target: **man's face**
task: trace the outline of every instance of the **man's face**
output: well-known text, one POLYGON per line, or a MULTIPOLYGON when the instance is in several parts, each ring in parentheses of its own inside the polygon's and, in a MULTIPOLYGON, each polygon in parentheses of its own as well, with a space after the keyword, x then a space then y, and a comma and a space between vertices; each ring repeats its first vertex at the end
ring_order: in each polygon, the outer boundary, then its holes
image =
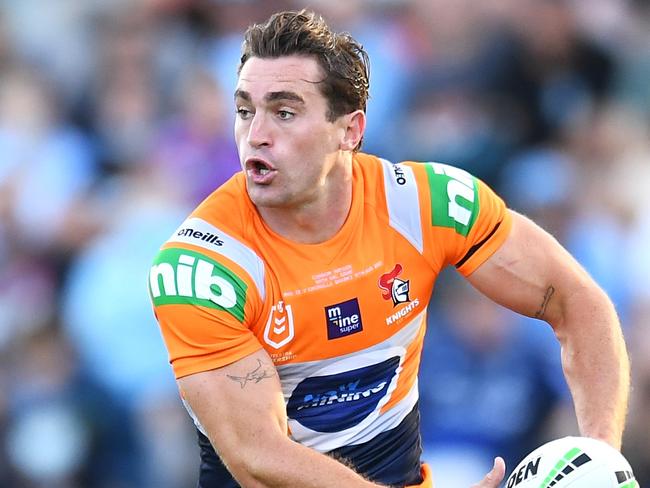
POLYGON ((257 207, 298 208, 317 199, 327 185, 327 178, 335 163, 341 140, 345 133, 343 117, 331 123, 327 119, 327 101, 320 91, 319 83, 325 76, 314 57, 296 56, 287 56, 273 59, 251 58, 243 65, 235 94, 236 113, 235 134, 241 164, 246 176, 248 194, 257 207))

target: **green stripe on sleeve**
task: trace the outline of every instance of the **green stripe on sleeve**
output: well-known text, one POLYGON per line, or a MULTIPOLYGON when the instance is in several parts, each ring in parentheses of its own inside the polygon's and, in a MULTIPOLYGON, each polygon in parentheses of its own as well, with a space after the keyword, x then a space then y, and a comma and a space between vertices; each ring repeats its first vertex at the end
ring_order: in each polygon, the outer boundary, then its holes
POLYGON ((229 269, 220 263, 198 252, 190 250, 177 248, 169 248, 161 250, 154 261, 149 278, 149 291, 154 305, 185 304, 205 307, 226 311, 242 323, 244 319, 244 308, 246 301, 247 285, 229 269))
POLYGON ((459 234, 466 237, 471 230, 479 214, 480 206, 478 195, 478 181, 467 172, 459 168, 438 163, 425 163, 428 179, 431 201, 432 226, 452 228, 459 234))

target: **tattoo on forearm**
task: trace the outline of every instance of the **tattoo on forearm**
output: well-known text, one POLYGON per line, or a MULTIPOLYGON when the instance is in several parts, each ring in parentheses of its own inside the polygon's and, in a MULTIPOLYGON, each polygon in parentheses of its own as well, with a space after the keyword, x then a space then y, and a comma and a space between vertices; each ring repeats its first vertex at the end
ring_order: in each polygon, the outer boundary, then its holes
POLYGON ((543 300, 539 310, 535 312, 534 317, 539 319, 543 318, 546 311, 548 305, 555 291, 555 289, 551 284, 547 289, 545 294, 543 300))
POLYGON ((273 377, 275 373, 272 368, 268 368, 262 369, 264 365, 260 359, 257 359, 258 365, 255 369, 249 372, 243 377, 239 376, 227 375, 227 377, 234 381, 239 382, 242 389, 250 382, 258 383, 264 379, 273 377))

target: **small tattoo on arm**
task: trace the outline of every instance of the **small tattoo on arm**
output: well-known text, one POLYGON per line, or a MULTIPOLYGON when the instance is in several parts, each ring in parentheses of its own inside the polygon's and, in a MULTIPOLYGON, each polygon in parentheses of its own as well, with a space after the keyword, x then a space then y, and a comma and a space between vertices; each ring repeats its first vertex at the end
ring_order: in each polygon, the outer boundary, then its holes
POLYGON ((229 378, 234 381, 239 382, 242 389, 250 382, 258 383, 264 379, 273 377, 276 373, 270 369, 263 369, 263 364, 261 360, 257 358, 258 365, 255 369, 249 372, 245 376, 241 376, 225 375, 229 378))
POLYGON ((539 310, 535 312, 534 317, 540 319, 542 319, 546 311, 548 305, 555 291, 555 289, 551 284, 547 289, 545 294, 543 300, 539 310))

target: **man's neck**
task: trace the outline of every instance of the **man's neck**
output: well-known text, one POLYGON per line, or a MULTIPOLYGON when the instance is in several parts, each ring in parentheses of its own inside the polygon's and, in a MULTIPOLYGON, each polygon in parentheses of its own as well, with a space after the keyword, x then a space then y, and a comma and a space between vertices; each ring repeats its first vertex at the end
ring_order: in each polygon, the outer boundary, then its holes
POLYGON ((348 216, 352 203, 352 165, 350 164, 340 169, 340 173, 334 175, 320 196, 313 201, 299 207, 285 208, 258 207, 258 211, 266 224, 276 233, 294 242, 306 244, 317 244, 331 239, 343 226, 348 216))

